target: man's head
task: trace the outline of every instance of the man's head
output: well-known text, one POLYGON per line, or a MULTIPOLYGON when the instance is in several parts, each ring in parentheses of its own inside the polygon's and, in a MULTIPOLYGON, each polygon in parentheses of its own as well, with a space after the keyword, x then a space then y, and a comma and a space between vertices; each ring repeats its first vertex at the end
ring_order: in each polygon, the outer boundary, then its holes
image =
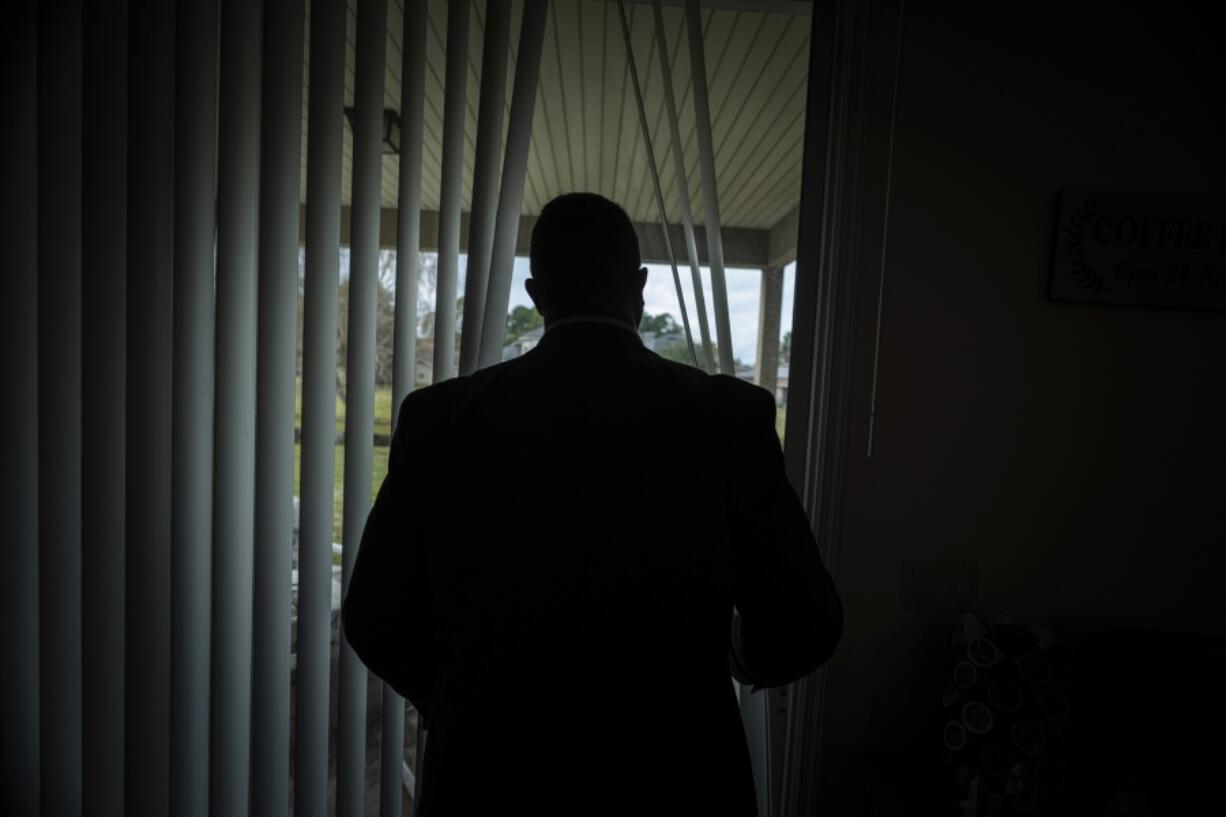
POLYGON ((638 240, 631 220, 622 208, 613 202, 594 193, 571 193, 556 197, 543 208, 533 229, 530 251, 531 277, 525 283, 528 293, 547 323, 579 314, 600 314, 626 321, 637 327, 642 315, 646 268, 641 266, 638 240))

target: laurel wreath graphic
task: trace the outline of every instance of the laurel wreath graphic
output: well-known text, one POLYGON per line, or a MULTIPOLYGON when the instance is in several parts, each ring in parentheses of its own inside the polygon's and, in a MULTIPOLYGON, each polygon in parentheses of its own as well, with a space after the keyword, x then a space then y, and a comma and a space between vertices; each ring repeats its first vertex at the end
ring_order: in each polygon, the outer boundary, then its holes
POLYGON ((1074 272, 1074 278, 1092 292, 1096 294, 1109 291, 1103 276, 1092 267, 1086 259, 1084 245, 1084 229, 1094 216, 1099 203, 1099 200, 1085 200, 1078 207, 1065 230, 1065 255, 1074 272))

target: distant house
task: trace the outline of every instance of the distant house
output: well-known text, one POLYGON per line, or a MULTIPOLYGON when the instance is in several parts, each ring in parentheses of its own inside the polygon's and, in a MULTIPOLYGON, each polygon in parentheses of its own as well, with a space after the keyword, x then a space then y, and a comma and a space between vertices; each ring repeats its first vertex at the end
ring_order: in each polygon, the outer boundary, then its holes
POLYGON ((639 332, 640 335, 646 348, 657 352, 661 349, 684 341, 684 336, 679 332, 662 333, 648 332, 639 332))
MULTIPOLYGON (((501 360, 506 361, 519 357, 536 346, 545 332, 543 327, 539 327, 523 334, 510 344, 503 347, 501 360)), ((652 332, 640 332, 645 348, 655 351, 683 341, 683 335, 678 332, 659 334, 652 332)), ((788 384, 788 363, 780 363, 778 370, 775 397, 778 406, 783 407, 787 404, 788 384)), ((736 377, 754 383, 754 366, 737 366, 736 377)), ((419 381, 424 363, 418 362, 419 381)), ((423 341, 419 340, 419 350, 423 341)), ((429 362, 424 364, 428 368, 429 362)))
POLYGON ((543 326, 528 331, 517 338, 510 344, 503 347, 501 360, 505 361, 521 356, 535 347, 539 342, 544 333, 543 326))
MULTIPOLYGON (((775 396, 776 402, 779 407, 783 407, 787 405, 789 365, 785 363, 780 363, 777 372, 775 396)), ((737 367, 736 372, 737 378, 750 382, 755 382, 754 372, 755 367, 751 365, 747 366, 742 365, 737 367)))
POLYGON ((432 356, 425 358, 419 356, 416 361, 415 369, 414 384, 415 388, 427 386, 431 384, 433 380, 433 367, 432 356))
POLYGON ((433 380, 433 339, 428 337, 417 337, 415 345, 415 362, 414 389, 430 385, 433 380))

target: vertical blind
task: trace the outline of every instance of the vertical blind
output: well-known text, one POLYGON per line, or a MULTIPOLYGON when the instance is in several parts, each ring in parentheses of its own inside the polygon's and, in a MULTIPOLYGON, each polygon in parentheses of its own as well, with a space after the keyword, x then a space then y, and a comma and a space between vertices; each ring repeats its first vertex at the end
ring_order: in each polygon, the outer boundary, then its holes
POLYGON ((85 8, 84 30, 98 33, 83 41, 82 156, 82 452, 81 514, 82 522, 82 671, 83 675, 82 728, 82 788, 95 801, 109 804, 97 814, 120 815, 124 789, 124 664, 115 657, 124 655, 124 534, 126 434, 124 393, 111 384, 122 382, 126 368, 127 208, 112 206, 112 196, 126 197, 127 183, 127 15, 122 4, 97 3, 85 8))
POLYGON ((292 541, 293 529, 292 507, 293 483, 297 289, 304 39, 304 4, 298 0, 266 0, 266 24, 261 89, 257 355, 255 524, 253 578, 254 595, 252 655, 250 798, 252 814, 286 814, 289 806, 290 698, 286 691, 291 651, 291 553, 289 547, 259 547, 259 543, 292 541))
MULTIPOLYGON (((296 650, 291 615, 295 348, 305 4, 298 0, 114 3, 49 2, 14 17, 5 75, 20 79, 14 101, 27 126, 6 133, 6 224, 36 227, 5 232, 14 263, 5 331, 11 349, 38 350, 15 365, 12 427, 28 430, 7 460, 13 556, 4 599, 12 620, 39 624, 15 637, 15 672, 5 671, 4 804, 14 814, 287 814, 292 799, 299 814, 327 813, 338 300, 346 2, 312 3, 303 333, 302 447, 296 650)), ((345 405, 343 581, 347 581, 371 495, 375 331, 387 0, 360 0, 358 19, 345 405)), ((426 2, 409 0, 405 13, 401 215, 398 233, 396 403, 413 385, 426 2)), ((366 671, 342 640, 337 739, 337 814, 362 814, 366 785, 366 671)), ((449 3, 450 60, 444 176, 450 190, 442 243, 455 295, 469 1, 449 3)), ((400 814, 404 774, 404 702, 386 689, 381 814, 400 814)), ((481 182, 484 206, 495 213, 503 99, 487 91, 481 182)), ((506 63, 509 10, 502 8, 487 51, 506 63)), ((516 69, 534 82, 540 55, 540 31, 516 69)), ((530 133, 533 106, 520 104, 511 117, 517 132, 530 133)), ((455 367, 440 343, 436 378, 455 367)), ((544 2, 528 2, 529 18, 542 27, 544 2)), ((519 218, 518 199, 498 211, 519 218)))
MULTIPOLYGON (((4 508, 9 540, 3 600, 12 653, 1 680, 5 813, 231 815, 328 813, 333 607, 333 511, 337 438, 338 305, 347 0, 313 0, 308 19, 304 0, 50 1, 14 12, 3 55, 17 128, 4 128, 4 235, 11 262, 3 320, 11 386, 4 508), (296 571, 293 565, 296 330, 301 319, 301 447, 296 571), (298 314, 303 65, 309 67, 301 318, 298 314)), ((509 108, 506 93, 512 3, 486 3, 462 336, 455 341, 471 0, 447 2, 434 380, 500 360, 549 2, 523 0, 509 108)), ((341 588, 347 584, 371 498, 375 352, 388 0, 357 0, 346 360, 341 588)), ((393 407, 414 384, 427 0, 405 0, 395 288, 393 407)), ((367 806, 367 672, 340 635, 336 739, 335 813, 360 816, 367 806)), ((383 686, 379 810, 384 817, 402 814, 405 789, 421 776, 405 762, 405 702, 383 686)), ((718 219, 699 8, 687 3, 706 222, 718 219)), ((715 369, 665 51, 667 108, 706 369, 715 369)), ((720 369, 731 371, 731 345, 718 228, 707 230, 720 369)))
POLYGON ((342 128, 340 113, 344 103, 344 65, 346 8, 344 0, 320 0, 311 4, 309 103, 305 239, 298 588, 295 685, 294 813, 321 817, 327 812, 330 652, 331 557, 335 442, 338 278, 339 261, 342 128))
MULTIPOLYGON (((153 814, 163 807, 169 793, 168 764, 170 706, 171 428, 171 330, 174 229, 174 143, 168 136, 174 132, 174 10, 170 3, 132 2, 129 67, 128 212, 127 371, 126 394, 126 457, 125 698, 125 803, 132 814, 153 814)), ((66 379, 68 372, 48 372, 44 367, 39 376, 66 379)), ((94 795, 87 791, 86 810, 92 810, 94 795)), ((39 259, 40 280, 46 275, 43 257, 39 259)), ((48 39, 40 29, 39 45, 48 39)), ((44 794, 52 790, 44 780, 44 794)))
POLYGON ((170 621, 171 631, 170 693, 172 717, 169 752, 170 813, 200 817, 208 813, 210 662, 212 559, 214 339, 214 281, 217 153, 216 142, 219 23, 218 0, 202 0, 177 7, 174 22, 174 219, 172 408, 170 621))
POLYGON ((26 126, 0 128, 0 235, 5 248, 8 268, 4 277, 4 297, 0 297, 0 337, 5 349, 16 350, 6 364, 7 396, 0 404, 4 427, 12 430, 0 461, 0 509, 7 526, 6 537, 0 542, 5 568, 0 574, 0 620, 14 623, 8 631, 8 653, 0 679, 0 794, 13 814, 38 815, 41 742, 39 534, 39 391, 38 237, 29 213, 39 202, 37 161, 38 63, 35 5, 26 3, 11 11, 6 18, 8 28, 0 42, 0 68, 9 79, 10 117, 26 126))

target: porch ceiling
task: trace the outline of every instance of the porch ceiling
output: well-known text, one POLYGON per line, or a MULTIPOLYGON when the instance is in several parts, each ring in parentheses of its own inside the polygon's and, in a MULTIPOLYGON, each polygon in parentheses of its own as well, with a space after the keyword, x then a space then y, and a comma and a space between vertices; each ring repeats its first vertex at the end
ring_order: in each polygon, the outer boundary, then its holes
MULTIPOLYGON (((722 219, 725 226, 767 229, 777 225, 799 200, 809 22, 806 3, 744 0, 706 0, 703 13, 715 161, 722 219)), ((594 190, 621 203, 636 222, 658 222, 615 3, 604 0, 555 0, 550 4, 523 203, 524 214, 533 216, 553 195, 570 190, 594 190)), ((670 222, 681 221, 650 4, 629 2, 627 11, 670 222)), ((430 0, 423 147, 423 209, 438 210, 447 0, 430 0)), ((702 196, 694 124, 689 55, 681 4, 666 2, 663 10, 689 185, 697 223, 702 221, 702 196)), ((485 2, 472 0, 462 209, 470 206, 485 2)), ((403 0, 389 0, 385 107, 400 109, 403 0)), ((356 0, 349 0, 345 86, 347 106, 353 103, 356 0)), ((395 208, 397 199, 398 156, 383 156, 382 205, 395 208)), ((509 110, 522 0, 514 0, 506 105, 509 110)), ((341 195, 347 205, 350 200, 352 134, 345 124, 341 195)), ((305 201, 306 126, 309 71, 304 71, 302 197, 305 201)))

